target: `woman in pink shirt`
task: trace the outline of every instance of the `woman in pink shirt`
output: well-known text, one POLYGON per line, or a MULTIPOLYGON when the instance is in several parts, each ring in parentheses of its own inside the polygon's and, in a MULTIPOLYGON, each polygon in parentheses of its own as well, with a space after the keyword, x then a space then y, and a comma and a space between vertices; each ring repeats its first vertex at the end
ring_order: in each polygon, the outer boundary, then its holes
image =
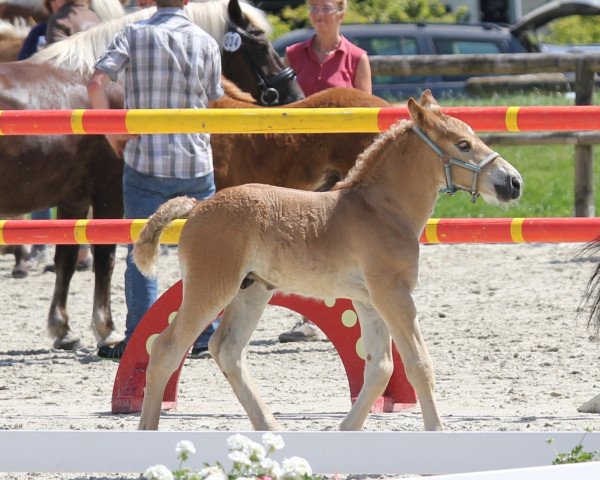
POLYGON ((341 35, 340 28, 347 6, 347 0, 307 0, 310 11, 310 21, 316 32, 314 36, 306 41, 289 46, 286 50, 285 59, 286 65, 292 67, 296 73, 299 84, 307 96, 330 87, 353 87, 371 94, 372 90, 371 71, 366 51, 354 45, 341 35))
MULTIPOLYGON (((296 73, 298 82, 304 93, 307 96, 331 87, 353 87, 370 94, 372 90, 371 70, 366 51, 354 45, 341 35, 340 28, 347 6, 347 0, 308 0, 310 15, 310 21, 316 32, 313 37, 305 41, 287 47, 284 62, 287 66, 291 66, 296 73)), ((290 330, 279 335, 279 342, 320 341, 324 339, 323 335, 313 323, 304 318, 290 330)))

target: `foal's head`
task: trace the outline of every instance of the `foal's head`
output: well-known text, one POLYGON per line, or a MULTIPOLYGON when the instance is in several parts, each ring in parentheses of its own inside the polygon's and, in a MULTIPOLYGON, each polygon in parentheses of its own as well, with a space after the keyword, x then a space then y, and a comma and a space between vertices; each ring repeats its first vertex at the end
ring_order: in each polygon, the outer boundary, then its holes
POLYGON ((523 180, 517 170, 497 153, 484 144, 467 124, 453 117, 444 115, 428 89, 422 96, 420 103, 411 98, 407 103, 413 122, 413 129, 429 147, 440 156, 440 181, 442 185, 441 191, 452 194, 459 190, 471 192, 474 202, 480 194, 489 203, 507 202, 517 199, 522 193, 523 180))

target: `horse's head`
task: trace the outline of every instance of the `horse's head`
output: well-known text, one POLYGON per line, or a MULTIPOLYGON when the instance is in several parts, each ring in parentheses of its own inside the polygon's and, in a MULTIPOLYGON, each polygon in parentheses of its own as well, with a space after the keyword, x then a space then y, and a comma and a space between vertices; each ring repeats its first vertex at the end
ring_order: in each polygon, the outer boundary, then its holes
POLYGON ((474 202, 480 194, 488 203, 507 202, 517 199, 522 193, 523 180, 518 171, 497 153, 491 150, 473 131, 466 123, 442 113, 440 107, 428 89, 422 96, 420 104, 412 98, 408 100, 408 106, 413 122, 413 129, 421 138, 440 157, 440 182, 442 192, 453 194, 458 190, 464 190, 470 192, 474 202))
POLYGON ((260 105, 269 106, 284 105, 304 98, 304 94, 298 84, 293 70, 284 66, 281 59, 270 43, 265 32, 253 24, 242 11, 237 0, 230 0, 228 6, 229 23, 228 30, 224 37, 222 48, 222 55, 223 75, 234 82, 243 90, 250 93, 260 105))

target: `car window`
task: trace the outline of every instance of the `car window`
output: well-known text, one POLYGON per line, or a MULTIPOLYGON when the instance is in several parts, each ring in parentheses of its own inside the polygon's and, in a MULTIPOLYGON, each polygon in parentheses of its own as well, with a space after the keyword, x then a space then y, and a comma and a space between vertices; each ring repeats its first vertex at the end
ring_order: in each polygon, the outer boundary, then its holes
MULTIPOLYGON (((417 40, 415 37, 383 36, 358 36, 354 37, 350 36, 349 40, 353 43, 366 51, 368 55, 414 55, 419 54, 417 40)), ((400 82, 417 83, 422 81, 422 76, 416 76, 405 77, 397 76, 373 76, 373 84, 387 84, 400 82)))
POLYGON ((500 53, 500 47, 494 42, 490 41, 470 40, 466 40, 442 38, 435 38, 434 41, 435 49, 437 54, 491 54, 500 53))
MULTIPOLYGON (((497 54, 502 52, 497 43, 490 41, 463 39, 455 39, 439 37, 432 40, 437 54, 497 54)), ((442 78, 446 81, 460 81, 465 80, 471 76, 469 75, 443 75, 442 78)))

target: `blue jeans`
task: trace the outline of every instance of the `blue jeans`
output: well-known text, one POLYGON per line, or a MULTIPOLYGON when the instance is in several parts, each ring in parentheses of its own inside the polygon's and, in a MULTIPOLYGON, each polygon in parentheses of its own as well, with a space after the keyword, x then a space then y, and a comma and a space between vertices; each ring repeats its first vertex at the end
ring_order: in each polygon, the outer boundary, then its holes
MULTIPOLYGON (((125 218, 134 219, 147 218, 157 210, 159 206, 168 200, 183 195, 203 200, 213 196, 216 190, 212 173, 202 177, 186 179, 156 177, 140 173, 125 164, 124 169, 123 182, 124 212, 125 218)), ((158 283, 157 278, 148 278, 142 275, 133 262, 131 255, 133 246, 129 244, 126 262, 125 281, 125 292, 127 309, 126 328, 125 336, 128 341, 138 323, 146 312, 157 299, 158 283)), ((194 344, 202 348, 206 346, 211 335, 218 326, 218 322, 213 322, 194 344)))
MULTIPOLYGON (((40 210, 31 213, 29 217, 33 220, 50 220, 52 217, 52 212, 50 207, 46 209, 40 210)), ((32 246, 32 250, 42 251, 47 249, 47 246, 44 244, 36 244, 32 246)))

